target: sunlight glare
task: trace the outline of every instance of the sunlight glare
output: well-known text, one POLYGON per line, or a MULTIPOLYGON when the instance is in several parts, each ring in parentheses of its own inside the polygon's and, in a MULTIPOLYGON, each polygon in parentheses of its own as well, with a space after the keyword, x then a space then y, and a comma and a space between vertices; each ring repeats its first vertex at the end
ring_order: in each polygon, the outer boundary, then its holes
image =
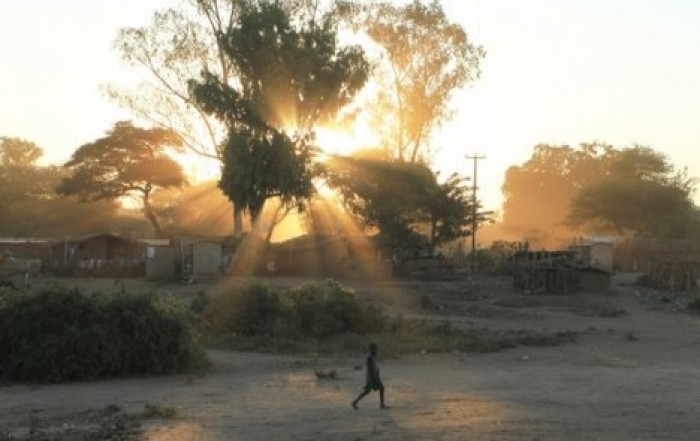
POLYGON ((209 158, 191 151, 177 154, 173 157, 182 167, 188 179, 192 183, 198 183, 210 180, 218 180, 221 173, 221 162, 213 158, 209 158))
POLYGON ((322 127, 315 129, 316 138, 316 142, 322 152, 328 155, 342 155, 344 156, 352 154, 354 151, 370 147, 374 147, 378 144, 378 140, 373 130, 364 122, 357 121, 348 129, 322 127))

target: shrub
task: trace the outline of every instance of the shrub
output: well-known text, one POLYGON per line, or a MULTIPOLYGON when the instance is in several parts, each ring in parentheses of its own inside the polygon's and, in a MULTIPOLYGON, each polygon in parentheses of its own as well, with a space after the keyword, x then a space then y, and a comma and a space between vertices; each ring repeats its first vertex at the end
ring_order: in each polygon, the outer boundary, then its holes
POLYGON ((335 281, 330 280, 318 283, 307 283, 290 290, 282 290, 256 282, 244 282, 229 287, 212 298, 204 312, 204 317, 212 334, 218 336, 233 334, 250 337, 265 336, 273 336, 286 342, 302 337, 323 338, 346 333, 364 334, 381 330, 383 326, 383 316, 377 308, 363 305, 350 290, 344 288, 335 281))
POLYGON ((144 410, 142 411, 141 416, 146 419, 172 419, 177 418, 179 414, 178 410, 174 407, 168 406, 164 406, 157 404, 146 403, 144 406, 144 410))
POLYGON ((378 309, 368 306, 362 305, 351 290, 343 287, 337 282, 333 280, 328 280, 324 282, 313 282, 306 283, 290 291, 289 293, 300 330, 303 335, 320 338, 325 338, 333 335, 349 333, 364 334, 379 331, 383 326, 383 320, 378 309))
POLYGON ((199 291, 196 295, 192 300, 190 304, 190 310, 195 313, 199 314, 203 313, 209 303, 210 299, 206 291, 199 291))
POLYGON ((102 296, 97 294, 87 295, 79 290, 51 287, 29 296, 1 296, 0 301, 0 378, 10 380, 50 381, 83 380, 107 377, 140 374, 169 374, 204 367, 206 360, 186 310, 172 301, 158 299, 155 295, 122 293, 102 296))
POLYGON ((210 332, 216 335, 233 333, 245 336, 268 335, 274 335, 292 321, 292 310, 288 302, 284 302, 279 290, 275 288, 256 281, 246 281, 229 286, 212 297, 205 309, 203 314, 209 325, 210 332))

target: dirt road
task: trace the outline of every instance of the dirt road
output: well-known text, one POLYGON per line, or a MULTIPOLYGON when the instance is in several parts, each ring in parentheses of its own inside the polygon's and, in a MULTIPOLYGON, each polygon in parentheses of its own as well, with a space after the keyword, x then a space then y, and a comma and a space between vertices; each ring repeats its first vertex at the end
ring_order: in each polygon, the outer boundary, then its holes
MULTIPOLYGON (((183 376, 114 380, 88 383, 34 386, 18 385, 0 387, 0 422, 13 429, 22 426, 32 410, 51 424, 78 424, 88 411, 116 403, 128 412, 138 412, 148 403, 177 408, 177 418, 145 421, 148 440, 234 440, 238 441, 305 440, 700 440, 700 318, 679 310, 672 303, 650 300, 631 287, 619 288, 616 295, 581 294, 570 298, 521 298, 500 284, 478 286, 434 284, 410 285, 415 295, 432 295, 435 309, 424 313, 436 318, 447 318, 465 326, 489 326, 494 329, 525 329, 572 330, 583 333, 577 343, 555 348, 521 348, 494 354, 417 354, 383 361, 382 368, 390 410, 378 410, 378 397, 372 394, 360 403, 360 410, 354 411, 349 404, 362 384, 365 373, 354 366, 362 363, 362 354, 349 358, 299 357, 230 352, 210 352, 215 371, 200 377, 183 376), (340 380, 316 380, 314 369, 337 369, 340 380)), ((405 305, 410 311, 411 294, 406 294, 405 305)))

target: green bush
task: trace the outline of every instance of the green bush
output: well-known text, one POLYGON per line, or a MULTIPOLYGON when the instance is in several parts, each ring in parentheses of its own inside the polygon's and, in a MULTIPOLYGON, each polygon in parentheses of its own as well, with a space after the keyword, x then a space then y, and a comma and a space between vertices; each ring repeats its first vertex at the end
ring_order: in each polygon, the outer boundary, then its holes
POLYGON ((3 295, 0 299, 0 378, 10 380, 49 381, 82 380, 138 374, 170 374, 204 367, 206 360, 187 311, 180 305, 168 300, 161 300, 151 294, 141 294, 87 295, 78 290, 52 287, 29 296, 3 295))
POLYGON ((207 291, 199 291, 196 295, 192 300, 189 307, 191 311, 197 314, 203 313, 207 306, 210 300, 210 298, 206 292, 207 291))
POLYGON ((209 326, 209 331, 215 335, 222 335, 232 333, 245 336, 272 335, 282 331, 283 327, 293 321, 293 317, 291 305, 283 299, 279 289, 254 281, 246 281, 229 286, 212 297, 204 310, 203 315, 209 326))
POLYGON ((215 336, 230 334, 249 337, 260 336, 271 336, 288 341, 304 337, 323 338, 345 333, 365 334, 382 330, 384 320, 380 311, 373 307, 363 305, 350 290, 344 288, 335 281, 330 280, 325 282, 307 283, 291 290, 282 290, 257 282, 246 282, 233 285, 213 296, 203 314, 210 332, 215 336))
POLYGON ((351 290, 343 287, 337 282, 333 280, 328 280, 324 282, 312 282, 306 283, 290 291, 289 293, 300 330, 303 335, 320 338, 325 338, 333 335, 349 333, 364 334, 379 331, 383 326, 383 320, 378 309, 368 306, 362 305, 351 290))

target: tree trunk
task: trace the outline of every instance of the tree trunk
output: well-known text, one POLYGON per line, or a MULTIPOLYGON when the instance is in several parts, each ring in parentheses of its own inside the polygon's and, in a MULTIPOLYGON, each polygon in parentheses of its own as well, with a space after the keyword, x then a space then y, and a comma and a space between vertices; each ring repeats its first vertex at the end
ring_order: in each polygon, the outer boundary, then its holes
POLYGON ((414 141, 414 143, 411 155, 411 161, 412 163, 416 163, 418 158, 418 154, 421 146, 422 136, 422 131, 423 130, 419 131, 418 135, 414 141))
POLYGON ((162 233, 160 225, 153 209, 150 203, 149 198, 150 192, 145 192, 142 199, 145 214, 151 225, 153 229, 155 238, 160 238, 162 233))
POLYGON ((234 237, 241 237, 243 230, 243 214, 241 209, 234 205, 233 206, 233 214, 234 222, 233 233, 234 237))
POLYGON ((434 254, 435 248, 436 248, 437 232, 437 220, 435 219, 431 219, 431 223, 430 242, 430 247, 431 255, 434 254))

